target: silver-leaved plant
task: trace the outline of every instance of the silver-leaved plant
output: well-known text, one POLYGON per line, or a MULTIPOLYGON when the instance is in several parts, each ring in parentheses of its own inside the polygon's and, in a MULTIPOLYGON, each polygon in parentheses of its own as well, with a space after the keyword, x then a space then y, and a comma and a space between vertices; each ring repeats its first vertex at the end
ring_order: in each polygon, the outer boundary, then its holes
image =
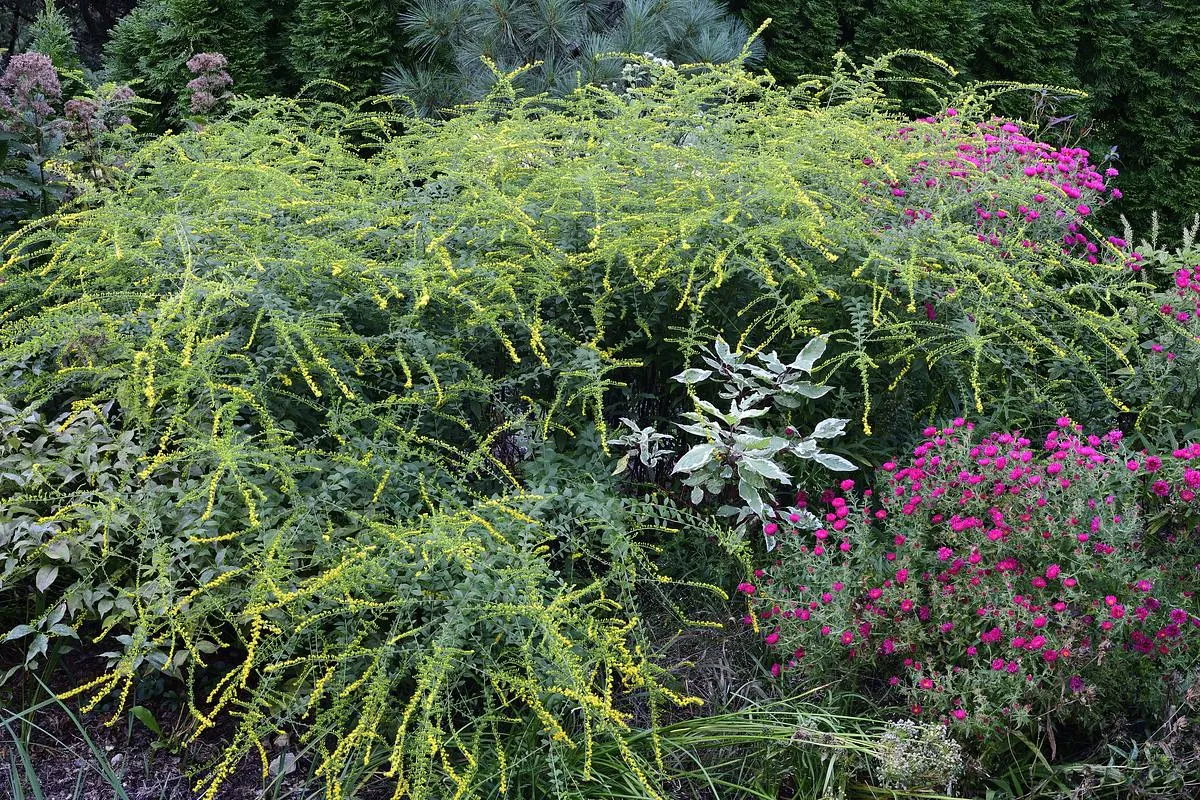
MULTIPOLYGON (((697 410, 683 415, 687 421, 678 428, 703 440, 684 453, 671 472, 684 475, 683 484, 692 487, 691 502, 701 504, 707 495, 720 496, 728 485, 736 485, 741 506, 723 505, 717 513, 736 518, 738 524, 750 519, 768 520, 786 516, 791 524, 819 528, 818 520, 803 509, 778 507, 773 500, 779 485, 791 485, 792 477, 784 466, 788 459, 812 460, 833 471, 850 471, 856 467, 847 459, 821 449, 821 442, 843 434, 848 419, 823 419, 805 436, 789 427, 786 437, 764 432, 756 421, 775 408, 790 409, 827 394, 831 387, 808 380, 816 361, 824 354, 826 343, 823 337, 809 341, 792 363, 783 363, 775 352, 754 355, 753 359, 731 350, 725 342, 718 339, 702 359, 709 368, 688 368, 672 379, 693 386, 713 379, 721 382, 717 396, 730 402, 727 411, 700 398, 696 402, 697 410)), ((768 551, 774 548, 774 536, 765 533, 768 551)))

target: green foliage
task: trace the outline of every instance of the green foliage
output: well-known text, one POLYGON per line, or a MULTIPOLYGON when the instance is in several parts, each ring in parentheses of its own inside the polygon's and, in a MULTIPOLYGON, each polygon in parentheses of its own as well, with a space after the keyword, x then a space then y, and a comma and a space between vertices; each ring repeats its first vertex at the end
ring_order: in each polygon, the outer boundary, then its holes
POLYGON ((483 0, 417 0, 401 18, 413 58, 399 62, 385 77, 387 91, 408 97, 418 113, 429 114, 454 103, 483 96, 496 81, 495 64, 503 74, 532 64, 519 78, 519 85, 531 92, 565 94, 583 82, 613 83, 620 78, 619 66, 601 55, 622 52, 642 52, 667 60, 690 63, 722 63, 737 60, 751 32, 738 20, 727 16, 719 4, 710 0, 514 0, 499 3, 483 0))
POLYGON ((30 43, 30 50, 47 54, 60 74, 68 73, 82 75, 83 68, 78 55, 77 46, 70 25, 70 21, 55 5, 53 0, 46 0, 45 5, 29 29, 30 43))
MULTIPOLYGON (((1120 185, 1127 197, 1119 209, 1144 226, 1153 210, 1160 210, 1172 225, 1185 224, 1197 210, 1195 198, 1200 194, 1200 138, 1195 130, 1200 113, 1200 53, 1190 32, 1195 25, 1195 5, 1185 0, 1066 0, 1057 3, 1032 0, 983 0, 945 3, 934 0, 802 0, 743 0, 733 4, 753 26, 770 17, 774 21, 765 34, 768 53, 766 67, 778 78, 789 83, 809 74, 824 73, 839 48, 862 60, 894 49, 915 48, 936 52, 961 69, 966 79, 1039 82, 1086 91, 1088 99, 1052 98, 1036 95, 1011 98, 1003 107, 1007 114, 1041 118, 1067 143, 1079 141, 1099 153, 1116 146, 1125 176, 1120 185)), ((900 95, 921 111, 931 110, 910 92, 900 95)), ((929 78, 929 73, 917 68, 912 74, 929 78)))
POLYGON ((320 80, 337 82, 350 88, 349 98, 357 100, 380 91, 380 75, 394 61, 403 40, 399 21, 401 12, 410 4, 403 0, 301 0, 295 6, 282 32, 285 40, 287 62, 295 83, 301 86, 320 80))
POLYGON ((112 173, 133 146, 133 129, 129 115, 141 112, 142 104, 129 88, 110 83, 91 85, 83 73, 75 72, 66 85, 76 87, 76 96, 64 102, 63 83, 49 56, 36 50, 13 57, 0 80, 0 196, 5 201, 0 208, 0 230, 8 231, 22 223, 48 214, 67 200, 89 192, 108 189, 112 183, 112 173))
POLYGON ((619 65, 597 59, 601 53, 652 51, 655 55, 684 62, 727 62, 739 57, 750 31, 713 0, 589 0, 585 4, 563 0, 507 0, 497 3, 474 0, 302 0, 298 3, 266 0, 237 4, 219 0, 143 0, 115 29, 106 50, 106 65, 117 80, 142 80, 147 95, 164 103, 169 117, 189 76, 182 65, 193 52, 216 51, 227 56, 237 92, 253 96, 301 91, 342 101, 358 101, 385 91, 406 95, 421 114, 433 114, 462 101, 483 97, 496 80, 484 59, 491 59, 504 73, 538 62, 517 81, 526 92, 567 92, 582 82, 612 82, 620 79, 619 65))
MULTIPOLYGON (((791 364, 783 364, 774 351, 756 356, 761 366, 750 362, 744 354, 731 352, 726 343, 719 339, 703 359, 713 370, 690 368, 673 379, 692 387, 718 374, 721 386, 718 397, 729 402, 729 411, 723 411, 708 400, 696 398, 696 410, 682 415, 689 422, 678 426, 681 430, 703 440, 681 456, 672 473, 684 473, 683 485, 691 488, 690 501, 699 505, 707 495, 719 497, 735 486, 739 506, 724 505, 717 513, 735 518, 738 525, 749 519, 762 519, 768 508, 777 509, 776 495, 780 485, 791 485, 792 479, 781 460, 811 460, 828 469, 843 471, 855 469, 853 464, 841 457, 822 450, 819 442, 842 435, 849 420, 828 418, 817 423, 811 433, 801 437, 793 427, 769 426, 763 431, 764 419, 771 411, 794 409, 808 401, 824 396, 832 387, 815 384, 806 379, 825 350, 825 340, 817 338, 808 342, 791 364)), ((767 551, 775 549, 774 528, 766 530, 767 551)), ((787 509, 798 518, 803 511, 787 509)), ((805 514, 816 528, 817 521, 805 514)))
POLYGON ((1139 246, 1140 264, 1146 279, 1154 285, 1153 306, 1137 316, 1137 325, 1142 334, 1140 345, 1148 355, 1135 370, 1130 370, 1121 394, 1136 413, 1134 424, 1142 441, 1148 445, 1177 447, 1200 438, 1200 250, 1197 246, 1197 235, 1200 231, 1200 216, 1184 231, 1178 247, 1169 248, 1160 243, 1157 227, 1152 229, 1150 238, 1139 246))
MULTIPOLYGON (((928 136, 908 135, 871 79, 880 63, 786 92, 734 65, 686 70, 630 55, 643 77, 620 92, 587 86, 563 98, 521 98, 506 77, 485 100, 447 121, 411 120, 286 99, 235 102, 229 119, 151 142, 130 159, 117 193, 30 226, 6 243, 0 283, 0 382, 9 403, 1 490, 8 496, 3 593, 35 604, 14 620, 12 637, 63 646, 66 628, 106 648, 108 669, 75 689, 90 709, 107 699, 122 708, 140 677, 155 671, 183 678, 195 735, 229 720, 233 737, 202 788, 211 797, 231 766, 284 723, 303 721, 333 798, 347 769, 383 752, 399 790, 415 797, 487 793, 486 775, 502 784, 524 745, 551 746, 556 759, 581 759, 583 776, 598 746, 616 754, 650 796, 660 784, 632 751, 631 708, 644 708, 652 724, 664 708, 687 703, 650 659, 636 605, 649 588, 668 592, 651 554, 679 526, 650 500, 625 505, 609 482, 608 425, 622 415, 648 422, 674 418, 687 393, 662 381, 719 337, 746 353, 777 349, 784 373, 812 370, 816 355, 800 345, 825 330, 830 348, 819 372, 860 381, 854 411, 870 421, 867 400, 893 384, 935 405, 981 403, 1002 389, 1030 405, 1047 399, 1044 371, 1067 364, 1094 379, 1060 394, 1105 398, 1106 376, 1134 335, 1120 314, 1143 299, 1130 271, 1060 252, 1055 209, 1075 203, 1055 194, 1041 223, 995 232, 1003 247, 980 241, 968 192, 943 173, 962 143, 979 143, 986 105, 976 94, 948 98, 962 113, 929 122, 928 136), (890 181, 920 168, 947 180, 928 194, 929 217, 912 226, 890 181), (661 398, 660 413, 638 413, 645 386, 661 398), (43 481, 39 452, 61 480, 43 481), (936 320, 916 304, 936 300, 936 320)), ((1012 208, 1046 184, 995 179, 991 192, 1012 208)), ((668 602, 708 589, 683 585, 668 602)))
POLYGON ((179 102, 185 86, 192 77, 184 64, 194 53, 216 51, 228 58, 235 91, 255 95, 277 92, 290 85, 282 61, 278 56, 279 44, 274 34, 281 16, 290 5, 268 0, 237 2, 233 0, 149 0, 141 3, 113 29, 111 38, 105 48, 105 65, 112 79, 135 83, 140 93, 161 103, 164 122, 180 111, 179 102))

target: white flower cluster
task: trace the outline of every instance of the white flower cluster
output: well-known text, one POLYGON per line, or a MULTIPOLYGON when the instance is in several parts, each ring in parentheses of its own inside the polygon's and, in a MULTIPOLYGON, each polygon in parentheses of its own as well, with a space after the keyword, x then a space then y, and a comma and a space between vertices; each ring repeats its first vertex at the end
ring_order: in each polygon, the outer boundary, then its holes
MULTIPOLYGON (((622 69, 622 85, 615 82, 609 87, 615 91, 621 91, 631 86, 643 84, 652 77, 650 70, 644 64, 629 62, 622 69)), ((668 69, 676 66, 673 61, 658 57, 650 52, 646 52, 641 55, 659 69, 668 69)))
POLYGON ((931 723, 919 724, 908 720, 889 723, 887 732, 881 737, 878 757, 880 770, 879 778, 884 786, 904 789, 943 788, 949 794, 955 780, 964 769, 960 744, 949 737, 946 727, 931 723))

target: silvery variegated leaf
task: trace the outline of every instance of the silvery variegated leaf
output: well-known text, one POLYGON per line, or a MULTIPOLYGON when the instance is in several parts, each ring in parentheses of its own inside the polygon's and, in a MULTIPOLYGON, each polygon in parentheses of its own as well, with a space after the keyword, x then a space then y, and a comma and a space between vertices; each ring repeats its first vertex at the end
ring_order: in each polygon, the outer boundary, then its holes
POLYGON ((845 428, 849 421, 848 419, 844 419, 828 418, 818 423, 812 432, 809 437, 815 439, 827 439, 836 437, 843 434, 845 428))
POLYGON ((702 411, 706 412, 709 416, 724 420, 728 423, 725 413, 709 402, 704 400, 698 400, 697 405, 702 411))
POLYGON ((745 372, 766 383, 771 384, 775 383, 775 374, 767 369, 748 364, 741 367, 745 372))
POLYGON ((691 493, 690 498, 693 505, 698 505, 703 501, 704 495, 704 489, 700 487, 694 487, 691 493))
POLYGON ((761 495, 760 488, 747 481, 744 476, 739 482, 738 488, 739 494, 743 501, 753 514, 762 516, 761 515, 765 509, 765 505, 761 495))
POLYGON ((766 354, 760 354, 759 359, 773 375, 779 375, 786 371, 787 367, 780 361, 776 352, 772 351, 766 354))
POLYGON ((701 423, 699 424, 684 425, 676 424, 681 430, 699 437, 708 438, 714 433, 714 426, 709 423, 701 423))
POLYGON ((696 445, 681 457, 672 470, 672 474, 679 472, 694 472, 712 459, 716 447, 712 444, 704 443, 696 445))
POLYGON ((787 484, 791 484, 791 476, 772 460, 765 458, 746 458, 739 463, 742 470, 749 470, 769 480, 774 480, 787 484))
POLYGON ((824 354, 826 347, 826 341, 825 337, 818 337, 809 341, 799 354, 792 364, 792 368, 806 373, 810 373, 817 360, 824 354))
POLYGON ((851 471, 856 468, 853 463, 842 457, 832 453, 820 452, 813 457, 817 462, 828 469, 836 471, 851 471))
POLYGON ((766 488, 766 479, 754 470, 739 470, 739 478, 741 482, 747 483, 757 488, 762 489, 766 488))
POLYGON ((619 459, 611 475, 617 475, 623 473, 628 467, 628 463, 631 455, 627 453, 619 459))
POLYGON ((818 399, 832 390, 831 386, 826 385, 814 384, 808 381, 800 381, 796 382, 789 382, 787 385, 780 387, 780 391, 787 394, 798 395, 811 399, 818 399))
POLYGON ((702 382, 712 376, 712 371, 695 368, 690 368, 685 370, 681 373, 672 377, 672 379, 686 385, 690 385, 702 382))
POLYGON ((751 407, 749 401, 741 404, 733 404, 730 412, 726 419, 730 425, 740 424, 741 420, 761 417, 767 413, 767 409, 751 407))
MULTIPOLYGON (((789 447, 790 443, 788 440, 777 436, 768 436, 748 435, 748 441, 743 445, 743 449, 747 451, 754 451, 754 456, 760 456, 773 455, 789 447)), ((735 435, 735 443, 739 440, 735 435)))

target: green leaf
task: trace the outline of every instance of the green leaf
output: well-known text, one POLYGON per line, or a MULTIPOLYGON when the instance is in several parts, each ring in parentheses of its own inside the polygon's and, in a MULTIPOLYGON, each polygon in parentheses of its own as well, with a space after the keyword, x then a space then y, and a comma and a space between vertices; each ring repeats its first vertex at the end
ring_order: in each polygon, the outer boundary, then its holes
POLYGON ((740 467, 744 470, 749 470, 768 479, 779 481, 786 484, 791 484, 791 476, 772 460, 761 458, 746 458, 740 462, 740 467))
POLYGON ((673 376, 673 380, 689 385, 698 383, 704 381, 712 375, 712 371, 695 368, 690 368, 677 375, 673 376))
POLYGON ((45 654, 48 648, 49 640, 48 636, 44 633, 39 633, 31 643, 27 651, 26 660, 26 664, 30 663, 39 655, 45 654))
POLYGON ((810 372, 818 359, 824 354, 826 347, 826 341, 824 337, 819 337, 810 340, 802 350, 793 363, 792 367, 806 373, 810 372))
POLYGON ((53 559, 63 561, 69 561, 70 553, 69 543, 64 539, 59 538, 49 543, 46 547, 45 551, 47 556, 53 559))
POLYGON ((739 482, 738 490, 742 499, 754 514, 761 516, 765 507, 759 489, 744 479, 739 482))
POLYGON ((161 739, 164 735, 161 727, 150 710, 143 706, 139 705, 131 708, 130 711, 131 715, 140 722, 148 729, 161 739))
POLYGON ((828 469, 836 471, 851 471, 856 469, 855 465, 851 462, 842 457, 835 454, 823 452, 819 452, 812 457, 820 464, 828 469))
POLYGON ((48 565, 40 568, 35 577, 35 585, 38 591, 44 593, 55 580, 59 571, 59 567, 55 565, 48 565))
POLYGON ((845 427, 850 420, 829 418, 818 423, 810 435, 810 438, 819 439, 824 439, 833 438, 843 434, 845 427))
POLYGON ((706 443, 694 446, 680 458, 671 473, 680 472, 692 473, 707 463, 713 456, 715 449, 714 445, 706 443))
POLYGON ((832 386, 814 384, 807 381, 791 383, 781 388, 782 392, 788 394, 797 394, 810 399, 818 399, 832 390, 832 386))
POLYGON ((23 624, 15 627, 7 633, 3 641, 10 641, 21 638, 35 632, 36 629, 28 625, 23 624))

